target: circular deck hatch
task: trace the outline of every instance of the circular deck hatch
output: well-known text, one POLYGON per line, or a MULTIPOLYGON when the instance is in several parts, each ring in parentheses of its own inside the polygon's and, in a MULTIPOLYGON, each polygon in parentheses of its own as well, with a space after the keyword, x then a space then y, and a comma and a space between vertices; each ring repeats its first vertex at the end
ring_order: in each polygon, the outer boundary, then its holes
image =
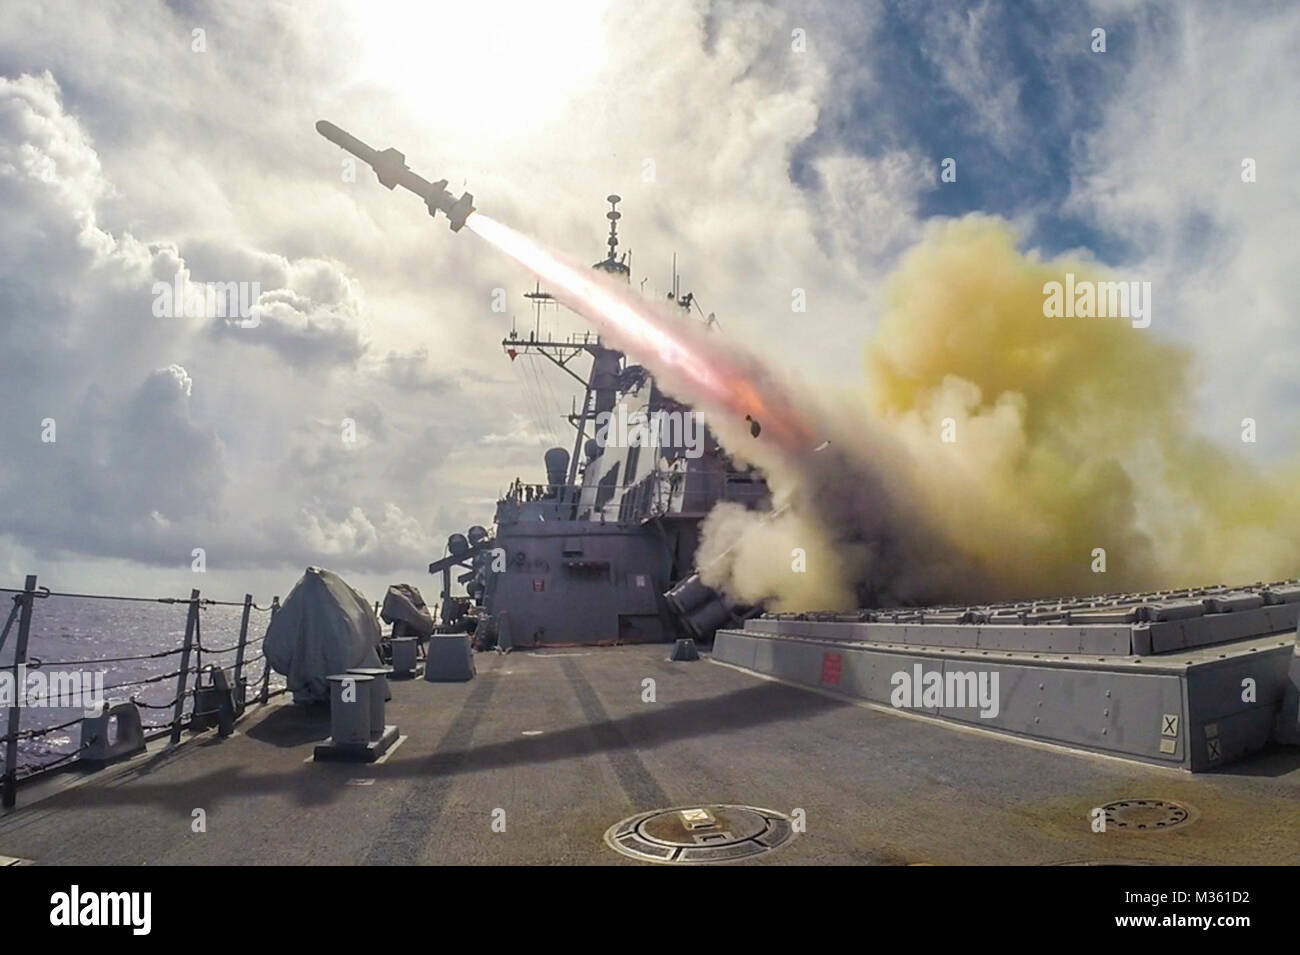
POLYGON ((606 844, 620 853, 643 861, 674 864, 705 864, 738 861, 768 852, 789 841, 794 834, 790 819, 775 811, 748 806, 726 805, 705 805, 656 810, 639 814, 609 827, 604 836, 606 844))
POLYGON ((1103 806, 1107 829, 1113 828, 1128 831, 1153 831, 1170 829, 1190 822, 1194 815, 1188 807, 1167 800, 1130 798, 1113 802, 1103 806))

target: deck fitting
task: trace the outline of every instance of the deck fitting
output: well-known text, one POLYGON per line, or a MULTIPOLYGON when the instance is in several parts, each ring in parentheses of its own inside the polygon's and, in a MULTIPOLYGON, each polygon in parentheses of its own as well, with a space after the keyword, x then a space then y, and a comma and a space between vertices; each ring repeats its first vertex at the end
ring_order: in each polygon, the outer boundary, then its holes
POLYGON ((606 844, 620 853, 642 861, 673 864, 707 864, 737 861, 769 852, 788 842, 795 835, 790 819, 775 811, 748 806, 726 805, 699 805, 645 812, 621 821, 607 830, 604 837, 606 844))
POLYGON ((365 744, 336 744, 331 737, 314 748, 313 759, 318 762, 331 761, 360 762, 374 762, 384 755, 399 739, 399 728, 392 724, 385 726, 384 731, 377 739, 373 739, 365 744))
POLYGON ((1188 807, 1167 800, 1130 798, 1113 802, 1103 806, 1107 829, 1113 828, 1128 831, 1161 831, 1184 825, 1193 819, 1193 813, 1188 807))

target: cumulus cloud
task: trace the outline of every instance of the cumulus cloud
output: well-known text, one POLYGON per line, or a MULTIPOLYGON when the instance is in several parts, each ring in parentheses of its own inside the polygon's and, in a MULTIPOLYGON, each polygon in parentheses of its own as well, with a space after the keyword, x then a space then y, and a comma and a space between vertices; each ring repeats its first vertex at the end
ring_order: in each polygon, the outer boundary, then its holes
MULTIPOLYGON (((45 553, 121 557, 165 565, 186 560, 192 547, 204 546, 256 565, 309 561, 326 541, 340 539, 326 516, 305 520, 278 513, 297 492, 353 497, 329 458, 355 459, 343 445, 339 422, 349 416, 361 423, 360 441, 378 456, 392 451, 382 411, 365 393, 377 379, 360 361, 368 348, 360 326, 364 302, 358 284, 334 263, 312 257, 291 258, 221 238, 199 243, 203 273, 189 266, 181 240, 146 240, 103 223, 100 205, 115 191, 84 128, 64 110, 56 78, 47 73, 0 79, 0 180, 8 209, 3 239, 6 373, 0 388, 6 407, 0 505, 10 517, 5 527, 17 542, 45 553), (336 406, 340 416, 302 442, 302 424, 258 435, 225 411, 224 398, 235 392, 246 407, 302 411, 336 406), (182 307, 184 300, 216 281, 258 287, 259 320, 253 326, 182 307), (266 529, 281 524, 291 531, 276 540, 266 529), (287 496, 273 487, 282 482, 294 491, 287 496)), ((349 506, 347 520, 369 530, 354 566, 388 570, 417 559, 434 539, 384 496, 390 489, 368 487, 365 506, 349 506)), ((350 473, 363 484, 360 467, 350 473)))

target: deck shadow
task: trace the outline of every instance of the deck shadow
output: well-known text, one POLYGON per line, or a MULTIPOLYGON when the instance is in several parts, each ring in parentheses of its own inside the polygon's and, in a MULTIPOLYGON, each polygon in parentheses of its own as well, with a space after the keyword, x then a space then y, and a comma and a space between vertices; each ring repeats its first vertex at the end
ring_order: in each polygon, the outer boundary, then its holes
POLYGON ((453 747, 392 768, 404 775, 439 776, 505 769, 518 765, 554 762, 632 749, 647 749, 692 738, 722 735, 772 723, 805 718, 854 704, 771 681, 716 696, 679 702, 627 716, 598 719, 541 736, 475 746, 453 747))
MULTIPOLYGON (((655 746, 683 739, 722 735, 780 721, 805 718, 852 704, 776 683, 765 683, 716 696, 676 703, 644 713, 583 724, 540 737, 524 738, 480 746, 462 745, 412 760, 387 763, 375 776, 387 779, 451 780, 462 775, 529 764, 539 764, 655 746)), ((307 773, 259 770, 246 764, 222 766, 172 782, 161 782, 154 778, 137 778, 124 785, 81 788, 52 796, 46 806, 68 809, 152 805, 187 816, 194 805, 217 806, 224 800, 246 796, 285 796, 300 805, 321 805, 341 798, 340 781, 356 774, 356 764, 314 764, 307 773)), ((285 749, 323 738, 328 732, 328 719, 295 712, 297 707, 283 706, 243 734, 285 749)), ((494 681, 493 674, 482 674, 479 680, 494 681)))
POLYGON ((329 736, 330 714, 328 704, 313 705, 285 704, 279 706, 245 733, 248 738, 282 748, 291 748, 322 740, 329 736))
POLYGON ((1300 767, 1300 747, 1271 743, 1265 749, 1207 774, 1211 776, 1236 776, 1266 778, 1277 778, 1287 775, 1300 767))

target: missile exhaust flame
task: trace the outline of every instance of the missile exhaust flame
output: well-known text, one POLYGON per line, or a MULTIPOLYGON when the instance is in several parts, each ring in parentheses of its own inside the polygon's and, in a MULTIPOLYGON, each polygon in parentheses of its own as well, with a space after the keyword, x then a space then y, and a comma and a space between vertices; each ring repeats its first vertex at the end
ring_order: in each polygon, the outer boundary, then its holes
POLYGON ((738 422, 748 420, 747 430, 758 435, 751 423, 758 423, 766 440, 777 443, 787 455, 799 455, 815 446, 812 430, 757 359, 737 353, 733 342, 724 351, 713 336, 675 316, 664 314, 653 305, 595 272, 562 259, 524 235, 477 211, 466 220, 466 227, 523 265, 550 286, 556 298, 594 323, 610 342, 651 365, 658 376, 681 398, 734 416, 738 422))
POLYGON ((443 211, 453 232, 468 225, 478 235, 525 266, 554 289, 553 296, 594 323, 612 344, 653 365, 657 375, 680 399, 745 420, 752 435, 767 434, 766 441, 793 455, 808 450, 814 443, 812 431, 758 360, 721 348, 700 329, 687 325, 600 277, 553 254, 528 237, 474 210, 472 194, 466 193, 457 199, 446 189, 447 180, 430 182, 409 169, 404 155, 394 148, 377 150, 331 122, 321 120, 315 126, 321 136, 370 165, 380 183, 391 190, 399 185, 424 199, 431 216, 443 211), (754 384, 763 381, 762 391, 754 384))

